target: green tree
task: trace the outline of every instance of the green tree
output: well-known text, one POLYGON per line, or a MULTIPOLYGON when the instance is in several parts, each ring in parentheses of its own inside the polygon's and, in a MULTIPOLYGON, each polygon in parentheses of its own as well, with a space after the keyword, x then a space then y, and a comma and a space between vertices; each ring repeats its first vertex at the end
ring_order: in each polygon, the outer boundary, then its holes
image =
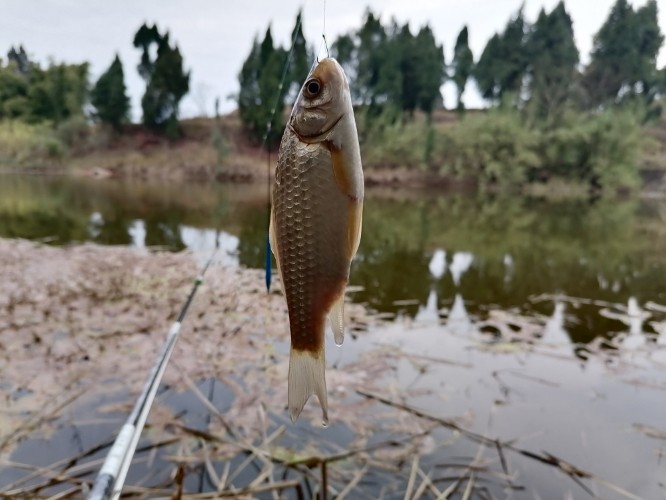
POLYGON ((137 31, 133 40, 133 46, 142 50, 140 62, 137 68, 140 76, 148 83, 153 72, 155 61, 152 60, 150 56, 150 49, 153 44, 159 46, 163 41, 163 37, 159 32, 156 25, 150 26, 144 23, 137 31))
POLYGON ((307 76, 311 67, 312 56, 308 50, 307 45, 302 28, 302 13, 300 10, 297 15, 296 22, 291 34, 291 39, 292 43, 288 82, 286 82, 288 89, 288 93, 293 94, 297 92, 307 76))
POLYGON ((111 126, 114 130, 119 131, 123 123, 127 121, 130 107, 130 102, 126 92, 126 87, 124 81, 123 67, 118 55, 116 55, 112 63, 105 73, 102 74, 91 91, 91 102, 96 110, 96 115, 102 122, 111 126))
POLYGON ((484 99, 494 102, 498 101, 501 95, 500 67, 502 64, 502 50, 501 46, 502 42, 499 34, 494 34, 487 43, 472 73, 481 94, 484 99))
POLYGON ((429 113, 441 102, 440 88, 445 78, 445 64, 443 50, 437 43, 429 26, 422 27, 417 34, 413 35, 408 24, 400 26, 395 20, 389 25, 385 27, 371 11, 367 9, 363 24, 359 30, 339 36, 333 44, 333 54, 343 66, 351 82, 352 96, 355 102, 365 105, 371 119, 382 115, 383 119, 398 117, 401 110, 412 114, 417 108, 429 113))
POLYGON ((440 89, 446 77, 446 65, 444 54, 443 46, 437 44, 430 26, 426 25, 420 29, 415 38, 414 45, 415 50, 414 57, 417 81, 417 101, 419 109, 430 114, 437 105, 441 105, 442 99, 440 89))
POLYGON ((134 38, 134 46, 142 50, 141 62, 138 67, 139 74, 147 81, 146 89, 141 101, 143 113, 143 121, 145 125, 154 130, 164 132, 171 137, 176 137, 179 133, 178 115, 180 102, 189 90, 190 73, 184 70, 182 56, 177 46, 171 46, 168 31, 162 36, 155 26, 149 27, 144 23, 137 32, 134 38), (157 44, 157 55, 153 61, 150 56, 150 51, 153 44, 157 44))
POLYGON ((526 34, 528 26, 524 19, 522 6, 514 17, 510 19, 502 36, 502 49, 503 63, 501 66, 502 71, 500 75, 502 92, 501 93, 509 92, 518 97, 520 93, 528 64, 528 56, 526 48, 526 34))
POLYGON ((9 63, 14 63, 16 69, 20 74, 24 75, 28 75, 34 64, 31 62, 27 53, 22 45, 19 45, 19 48, 11 47, 7 55, 9 63))
POLYGON ((368 9, 365 14, 365 19, 361 29, 356 33, 358 38, 356 60, 356 80, 354 86, 358 91, 358 96, 363 104, 368 105, 372 108, 376 103, 379 93, 377 89, 382 87, 379 83, 382 67, 385 63, 385 57, 387 52, 387 33, 380 20, 368 9))
POLYGON ((280 86, 282 74, 287 57, 286 51, 279 47, 274 47, 270 25, 261 43, 255 38, 251 51, 244 63, 239 74, 240 91, 238 97, 239 112, 242 122, 254 140, 260 142, 265 140, 268 147, 274 147, 281 137, 284 125, 282 110, 288 86, 280 86))
POLYGON ((577 65, 579 61, 579 54, 575 43, 571 18, 565 8, 564 4, 561 0, 549 15, 542 9, 532 29, 527 41, 528 65, 530 103, 538 119, 550 118, 557 119, 564 111, 566 103, 570 100, 577 77, 577 65))
POLYGON ((461 110, 465 108, 462 102, 462 97, 468 80, 472 72, 474 64, 473 55, 468 43, 468 29, 465 25, 457 36, 454 51, 454 55, 452 63, 452 79, 457 88, 457 109, 461 110))
POLYGON ((518 11, 508 22, 503 33, 493 35, 487 44, 474 70, 474 77, 484 98, 491 101, 498 102, 507 94, 512 95, 516 105, 520 102, 522 88, 528 64, 528 56, 526 44, 526 37, 528 26, 524 19, 522 6, 518 11))
POLYGON ((70 118, 84 115, 84 109, 88 96, 88 63, 76 64, 53 63, 45 70, 38 67, 33 67, 27 96, 30 104, 30 120, 35 121, 48 120, 56 125, 70 118))
POLYGON ((656 0, 650 0, 642 7, 637 10, 635 16, 636 37, 639 48, 638 51, 639 56, 636 62, 635 72, 636 76, 634 84, 640 87, 634 89, 649 101, 655 97, 659 83, 660 76, 656 64, 657 57, 664 41, 664 36, 661 31, 658 21, 658 9, 656 0))
MULTIPOLYGON (((28 99, 29 83, 28 75, 20 70, 19 63, 12 57, 12 53, 15 49, 11 48, 6 66, 0 64, 0 119, 5 118, 27 118, 30 114, 30 104, 28 99)), ((23 48, 20 49, 24 53, 23 48)))
POLYGON ((341 65, 350 79, 351 81, 356 81, 355 68, 357 48, 354 33, 347 33, 339 36, 334 42, 331 47, 333 56, 341 65))
POLYGON ((596 107, 606 102, 616 102, 622 98, 634 95, 641 95, 649 99, 654 95, 653 88, 658 78, 656 58, 664 39, 658 24, 656 0, 650 0, 636 12, 626 0, 617 0, 611 9, 608 17, 594 38, 590 64, 585 71, 583 81, 589 107, 596 107))

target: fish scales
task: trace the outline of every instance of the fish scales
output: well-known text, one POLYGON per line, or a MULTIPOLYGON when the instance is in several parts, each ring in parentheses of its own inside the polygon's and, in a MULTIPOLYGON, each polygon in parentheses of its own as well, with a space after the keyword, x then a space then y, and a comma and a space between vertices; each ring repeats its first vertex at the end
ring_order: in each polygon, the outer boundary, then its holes
POLYGON ((344 254, 347 247, 347 218, 338 212, 350 202, 346 194, 340 191, 336 181, 329 150, 321 144, 307 144, 300 142, 295 134, 286 132, 280 149, 285 152, 278 162, 274 195, 275 226, 283 285, 289 307, 289 316, 293 348, 315 352, 323 347, 325 320, 333 302, 343 290, 349 276, 349 261, 344 254))

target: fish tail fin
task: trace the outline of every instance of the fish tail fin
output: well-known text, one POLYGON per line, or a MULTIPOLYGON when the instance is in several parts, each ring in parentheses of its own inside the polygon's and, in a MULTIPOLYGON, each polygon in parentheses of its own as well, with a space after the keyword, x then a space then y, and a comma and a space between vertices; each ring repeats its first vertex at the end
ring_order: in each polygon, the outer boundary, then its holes
POLYGON ((323 415, 323 425, 327 425, 328 420, 327 409, 327 394, 325 376, 325 353, 323 348, 316 352, 295 349, 292 347, 290 353, 288 383, 288 404, 289 412, 292 422, 297 419, 310 396, 315 394, 319 401, 323 415))

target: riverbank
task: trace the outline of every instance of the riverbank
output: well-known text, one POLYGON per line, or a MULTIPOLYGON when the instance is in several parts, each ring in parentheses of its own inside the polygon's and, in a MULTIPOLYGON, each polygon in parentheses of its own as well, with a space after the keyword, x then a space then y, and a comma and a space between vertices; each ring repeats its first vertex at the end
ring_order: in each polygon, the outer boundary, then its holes
MULTIPOLYGON (((530 125, 515 111, 498 109, 489 111, 470 111, 464 116, 445 110, 436 111, 430 123, 420 114, 408 121, 391 122, 381 117, 369 123, 361 112, 358 117, 366 183, 370 186, 427 187, 519 191, 527 193, 597 192, 604 189, 608 192, 646 191, 666 194, 666 119, 662 118, 645 127, 638 124, 630 112, 607 112, 601 115, 573 115, 557 128, 540 130, 530 125)), ((277 152, 268 153, 249 140, 236 113, 217 118, 197 118, 182 121, 182 133, 179 139, 171 141, 138 125, 126 125, 120 135, 81 121, 63 124, 56 129, 9 122, 0 125, 0 166, 17 171, 52 172, 104 177, 235 182, 264 182, 273 172, 277 152)))

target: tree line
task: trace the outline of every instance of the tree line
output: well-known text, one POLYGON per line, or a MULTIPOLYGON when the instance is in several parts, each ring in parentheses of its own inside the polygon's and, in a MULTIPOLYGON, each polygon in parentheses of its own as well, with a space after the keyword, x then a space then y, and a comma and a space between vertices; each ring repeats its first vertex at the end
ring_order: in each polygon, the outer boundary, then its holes
MULTIPOLYGON (((107 125, 118 132, 129 121, 130 103, 125 82, 123 66, 117 54, 108 68, 92 86, 89 81, 89 63, 71 64, 50 62, 46 68, 31 59, 23 46, 9 48, 6 61, 0 60, 0 119, 14 119, 32 123, 49 122, 56 126, 72 119, 89 117, 107 125)), ((149 26, 144 23, 135 34, 132 44, 142 52, 137 71, 147 84, 141 101, 143 123, 152 130, 174 137, 179 134, 178 117, 179 103, 189 89, 190 73, 185 71, 182 56, 178 47, 170 42, 168 31, 161 34, 155 25, 149 26)))
MULTIPOLYGON (((440 88, 448 80, 457 88, 457 110, 464 110, 462 96, 470 80, 474 81, 484 99, 493 107, 504 103, 525 111, 534 117, 555 122, 568 110, 595 110, 637 100, 649 104, 666 91, 666 69, 658 70, 656 60, 664 38, 658 23, 657 0, 649 0, 643 7, 635 8, 626 0, 617 0, 594 39, 589 64, 581 68, 579 51, 575 43, 571 18, 562 0, 549 13, 542 8, 534 24, 526 21, 522 7, 510 18, 502 31, 493 35, 476 61, 469 47, 469 29, 465 25, 457 36, 452 61, 446 62, 442 43, 438 43, 427 24, 414 34, 408 23, 402 25, 393 20, 386 24, 371 11, 367 9, 360 28, 339 36, 332 44, 332 54, 344 67, 350 80, 354 103, 364 108, 369 117, 389 114, 404 119, 419 109, 428 115, 436 108, 443 106, 440 88)), ((290 50, 274 46, 270 25, 261 41, 256 39, 239 75, 240 90, 238 102, 241 117, 248 130, 257 140, 261 140, 276 102, 280 111, 294 96, 287 91, 305 78, 312 57, 302 39, 300 12, 292 35, 294 60, 284 88, 280 89, 282 73, 290 50)), ((278 111, 271 124, 273 142, 283 126, 283 116, 278 111)))

